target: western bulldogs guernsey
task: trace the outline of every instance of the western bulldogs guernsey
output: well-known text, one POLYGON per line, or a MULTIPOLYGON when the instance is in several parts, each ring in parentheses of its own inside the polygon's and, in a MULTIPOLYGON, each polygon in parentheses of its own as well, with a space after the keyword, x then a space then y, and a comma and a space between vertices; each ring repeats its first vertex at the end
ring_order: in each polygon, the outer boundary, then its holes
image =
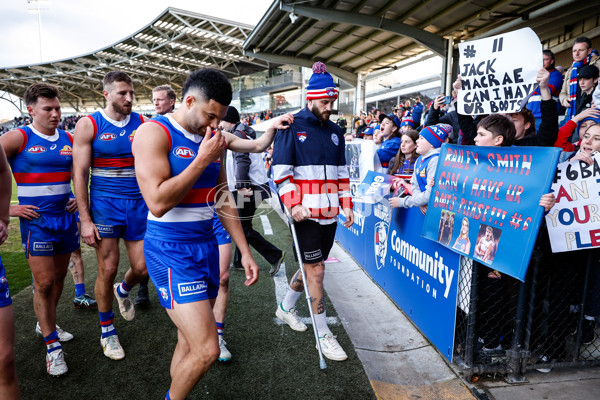
POLYGON ((120 198, 135 199, 142 197, 135 176, 134 163, 131 146, 136 131, 143 121, 142 115, 132 112, 124 121, 116 121, 107 116, 103 110, 89 115, 94 127, 95 136, 92 143, 92 162, 90 192, 90 196, 100 196, 120 198))
MULTIPOLYGON (((165 241, 196 242, 200 240, 213 238, 213 224, 215 188, 217 179, 220 169, 220 160, 210 164, 180 203, 161 217, 156 217, 149 211, 146 237, 165 241)), ((171 176, 175 176, 181 173, 192 161, 198 155, 198 149, 203 138, 199 135, 192 134, 186 131, 170 116, 156 116, 151 122, 157 123, 165 130, 170 142, 170 149, 168 157, 171 170, 171 176)))
POLYGON ((39 207, 37 211, 41 214, 46 213, 57 214, 66 212, 66 206, 69 199, 72 162, 72 137, 67 132, 57 129, 55 135, 49 136, 41 133, 31 125, 19 128, 24 137, 24 142, 17 154, 12 157, 9 161, 18 189, 18 197, 20 205, 33 205, 39 207))

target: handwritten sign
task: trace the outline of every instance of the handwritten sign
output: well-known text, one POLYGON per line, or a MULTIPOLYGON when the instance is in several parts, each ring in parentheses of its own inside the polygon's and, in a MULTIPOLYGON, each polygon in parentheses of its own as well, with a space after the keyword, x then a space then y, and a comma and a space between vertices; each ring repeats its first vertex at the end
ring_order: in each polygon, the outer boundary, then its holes
POLYGON ((520 111, 526 98, 536 89, 536 80, 537 72, 542 66, 542 47, 538 37, 532 29, 526 28, 492 37, 466 42, 459 44, 460 62, 459 72, 462 82, 462 89, 458 93, 458 112, 465 115, 500 113, 512 113, 520 111))
POLYGON ((592 156, 594 161, 593 165, 577 160, 570 162, 565 162, 558 165, 552 188, 556 197, 556 204, 546 216, 546 219, 553 253, 560 252, 582 250, 596 247, 600 247, 600 204, 597 199, 600 192, 600 153, 592 156))
POLYGON ((558 158, 561 149, 536 147, 468 147, 444 144, 441 150, 432 193, 429 201, 422 235, 460 253, 520 280, 524 279, 544 210, 539 204, 540 197, 549 192, 558 158))

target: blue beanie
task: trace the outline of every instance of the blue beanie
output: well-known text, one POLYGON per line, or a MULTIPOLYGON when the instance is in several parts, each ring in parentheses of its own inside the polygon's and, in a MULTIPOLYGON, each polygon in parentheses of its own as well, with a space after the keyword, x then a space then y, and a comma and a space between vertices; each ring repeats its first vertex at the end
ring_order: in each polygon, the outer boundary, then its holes
POLYGON ((445 141, 448 135, 448 133, 437 125, 433 125, 431 126, 427 126, 423 128, 420 132, 420 136, 427 140, 434 148, 440 148, 445 141))
POLYGON ((338 91, 331 75, 327 72, 325 64, 321 62, 315 62, 312 68, 313 72, 308 82, 306 100, 329 99, 337 99, 338 95, 338 91))
POLYGON ((407 116, 405 117, 403 117, 400 125, 401 127, 404 126, 411 126, 413 129, 415 124, 415 123, 411 116, 407 116))
POLYGON ((593 121, 598 124, 600 124, 600 117, 588 117, 584 119, 578 124, 580 124, 584 122, 589 120, 593 121))
POLYGON ((374 133, 374 128, 371 126, 369 126, 363 130, 363 135, 373 135, 374 133))

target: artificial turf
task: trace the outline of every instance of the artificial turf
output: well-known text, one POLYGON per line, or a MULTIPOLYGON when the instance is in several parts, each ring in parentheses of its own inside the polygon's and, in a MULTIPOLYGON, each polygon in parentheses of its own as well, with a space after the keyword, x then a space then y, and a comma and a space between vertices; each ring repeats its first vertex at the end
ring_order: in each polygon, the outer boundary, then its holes
MULTIPOLYGON (((243 285, 244 275, 243 271, 230 271, 230 301, 226 319, 225 338, 234 357, 230 363, 216 363, 195 387, 188 399, 375 399, 374 393, 348 336, 341 325, 333 326, 332 330, 350 358, 343 362, 327 361, 327 370, 321 371, 311 326, 306 332, 295 332, 288 327, 273 323, 276 304, 273 279, 268 275, 269 264, 255 253, 255 257, 261 269, 259 283, 248 288, 243 285)), ((127 357, 119 362, 104 357, 99 341, 100 331, 97 312, 73 309, 72 302, 74 292, 72 279, 67 275, 64 291, 57 312, 59 325, 75 335, 75 340, 63 344, 69 371, 65 377, 52 378, 45 371, 45 347, 41 338, 36 337, 34 330, 36 319, 32 306, 32 295, 30 287, 13 296, 16 324, 16 347, 17 371, 23 399, 163 399, 170 383, 169 366, 176 339, 176 329, 158 303, 155 290, 151 290, 151 308, 137 311, 133 322, 123 320, 114 303, 115 325, 127 357)), ((289 280, 298 267, 293 257, 289 230, 282 220, 273 212, 268 215, 275 235, 265 237, 278 247, 286 251, 286 273, 289 280)), ((83 246, 87 291, 93 295, 96 267, 95 252, 83 246)), ((128 264, 126 255, 123 249, 118 278, 122 278, 128 264)), ((301 316, 308 316, 308 309, 303 296, 298 302, 298 311, 301 316)), ((328 316, 338 315, 327 297, 326 304, 328 316)), ((262 233, 260 219, 254 218, 255 229, 262 233)))

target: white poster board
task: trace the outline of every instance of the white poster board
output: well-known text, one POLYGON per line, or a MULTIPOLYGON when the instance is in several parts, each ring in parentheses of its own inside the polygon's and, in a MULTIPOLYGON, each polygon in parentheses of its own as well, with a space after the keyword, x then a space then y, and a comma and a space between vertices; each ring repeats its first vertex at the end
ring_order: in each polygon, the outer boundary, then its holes
POLYGON ((459 72, 462 82, 462 89, 458 93, 457 112, 466 115, 476 115, 496 113, 512 113, 520 111, 526 102, 528 95, 534 91, 537 86, 536 80, 537 72, 543 65, 542 47, 538 37, 532 29, 524 28, 519 30, 487 38, 465 42, 459 44, 460 61, 459 72))
POLYGON ((577 160, 558 164, 555 179, 552 185, 552 189, 557 199, 556 204, 546 216, 546 220, 553 253, 588 249, 600 246, 600 204, 597 199, 600 188, 600 152, 593 155, 594 164, 590 165, 582 161, 577 160))

